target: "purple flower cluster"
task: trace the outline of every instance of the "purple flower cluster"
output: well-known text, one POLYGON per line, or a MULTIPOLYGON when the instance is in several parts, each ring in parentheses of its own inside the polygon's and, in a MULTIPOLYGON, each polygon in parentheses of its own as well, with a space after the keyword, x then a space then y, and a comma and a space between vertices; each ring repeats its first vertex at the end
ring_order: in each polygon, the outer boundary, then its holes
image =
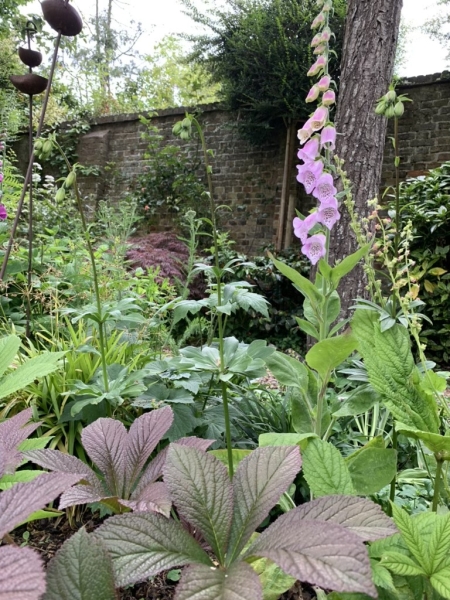
POLYGON ((319 101, 319 105, 298 133, 298 137, 302 146, 298 153, 298 158, 303 162, 298 167, 297 180, 302 183, 307 193, 313 195, 319 202, 317 210, 304 219, 296 217, 293 222, 295 235, 301 240, 303 252, 314 265, 326 254, 326 235, 319 233, 309 236, 310 231, 319 224, 330 230, 340 218, 333 177, 328 170, 329 152, 335 150, 336 130, 330 120, 330 108, 335 102, 335 92, 330 88, 332 81, 328 73, 329 42, 332 33, 329 27, 329 13, 333 9, 332 0, 316 0, 321 11, 314 20, 311 27, 318 30, 311 43, 317 59, 308 72, 308 76, 318 76, 319 80, 311 87, 305 102, 319 101))

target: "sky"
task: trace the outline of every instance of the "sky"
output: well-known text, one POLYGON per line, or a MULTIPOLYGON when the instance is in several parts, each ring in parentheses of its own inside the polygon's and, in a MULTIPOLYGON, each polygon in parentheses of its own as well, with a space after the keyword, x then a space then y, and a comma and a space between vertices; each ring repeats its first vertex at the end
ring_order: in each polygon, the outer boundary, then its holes
MULTIPOLYGON (((143 53, 148 52, 157 41, 169 34, 196 30, 192 21, 182 11, 182 6, 179 0, 114 0, 114 16, 119 23, 126 24, 132 19, 141 22, 145 33, 139 41, 138 49, 143 53)), ((438 43, 416 29, 427 19, 439 13, 438 0, 403 0, 403 19, 413 29, 408 38, 406 62, 398 70, 399 76, 413 76, 430 74, 439 72, 450 66, 445 59, 446 50, 438 43)), ((95 5, 94 0, 72 0, 72 3, 86 20, 91 15, 95 5)), ((37 0, 32 0, 25 8, 24 12, 40 13, 40 8, 37 0)), ((100 7, 107 4, 107 0, 100 0, 100 7)), ((209 0, 214 3, 218 0, 209 0)))

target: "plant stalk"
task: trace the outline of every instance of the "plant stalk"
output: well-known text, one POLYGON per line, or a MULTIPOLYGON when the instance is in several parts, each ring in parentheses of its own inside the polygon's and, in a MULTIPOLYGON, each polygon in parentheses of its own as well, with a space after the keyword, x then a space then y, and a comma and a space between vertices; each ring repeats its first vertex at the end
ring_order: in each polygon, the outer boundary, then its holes
POLYGON ((444 460, 436 455, 435 454, 436 464, 436 469, 434 485, 434 492, 432 506, 432 511, 437 513, 437 508, 439 503, 440 493, 440 487, 442 468, 444 460))

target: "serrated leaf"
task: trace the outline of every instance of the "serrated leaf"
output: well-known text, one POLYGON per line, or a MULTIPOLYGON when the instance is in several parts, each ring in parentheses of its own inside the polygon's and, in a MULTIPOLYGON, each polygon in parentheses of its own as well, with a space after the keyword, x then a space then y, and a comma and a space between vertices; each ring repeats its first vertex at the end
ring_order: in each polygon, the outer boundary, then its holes
POLYGON ((11 335, 4 337, 0 338, 0 378, 6 370, 12 363, 19 349, 21 342, 19 337, 15 335, 11 335))
POLYGON ((45 574, 42 560, 38 554, 29 548, 20 548, 13 546, 0 547, 0 596, 1 600, 39 600, 46 589, 45 574))
POLYGON ((44 507, 48 502, 52 501, 57 497, 65 490, 81 479, 78 475, 57 473, 44 473, 32 481, 25 483, 19 483, 15 485, 10 489, 5 491, 0 494, 0 538, 26 519, 33 512, 44 507))
POLYGON ((94 487, 90 485, 76 485, 63 493, 60 500, 58 508, 61 510, 68 507, 91 503, 98 502, 109 497, 107 493, 97 487, 94 487))
POLYGON ((112 600, 116 598, 111 558, 99 538, 90 535, 82 528, 65 542, 54 558, 50 561, 47 571, 47 591, 43 600, 112 600))
POLYGON ((245 563, 241 562, 232 565, 226 569, 201 565, 194 565, 189 567, 183 572, 181 580, 177 587, 174 600, 262 600, 262 590, 260 581, 254 570, 245 563))
POLYGON ((355 492, 348 467, 338 449, 328 442, 318 439, 312 439, 303 453, 303 472, 306 479, 311 490, 316 497, 336 494, 349 495, 355 494, 355 492))
POLYGON ((290 514, 295 515, 300 519, 330 522, 343 526, 358 536, 364 541, 374 541, 397 533, 397 529, 392 519, 386 516, 380 507, 370 500, 353 496, 333 495, 319 498, 301 505, 294 509, 290 514))
POLYGON ((233 510, 233 492, 227 469, 220 461, 213 456, 195 449, 173 443, 169 449, 164 470, 164 480, 170 493, 171 498, 181 515, 192 525, 201 532, 222 564, 231 526, 233 510))
POLYGON ((376 586, 390 591, 396 595, 396 590, 391 573, 376 560, 371 560, 372 571, 373 581, 376 586))
POLYGON ((113 560, 113 566, 117 585, 121 587, 141 581, 162 571, 192 563, 196 563, 213 566, 207 554, 189 534, 179 522, 167 519, 161 515, 150 513, 129 513, 110 518, 96 530, 96 534, 102 539, 113 560))
POLYGON ((303 449, 306 445, 307 440, 318 436, 314 433, 270 433, 259 434, 259 447, 276 446, 292 446, 297 445, 303 449))
MULTIPOLYGON (((79 474, 92 485, 98 488, 99 481, 95 472, 87 465, 82 461, 76 457, 53 449, 42 449, 29 451, 23 454, 27 459, 46 469, 63 473, 79 474)), ((100 485, 99 492, 102 487, 100 485)))
POLYGON ((450 514, 444 515, 437 515, 428 544, 427 554, 429 558, 429 573, 435 573, 440 570, 443 565, 442 563, 447 559, 450 552, 450 514))
POLYGON ((400 575, 407 576, 426 575, 426 573, 422 567, 415 561, 407 555, 397 552, 389 551, 381 558, 381 564, 392 571, 394 573, 400 575))
POLYGON ((434 589, 442 596, 447 599, 450 599, 450 566, 448 566, 431 575, 430 581, 434 589))
POLYGON ((267 516, 270 510, 279 500, 281 496, 289 487, 301 467, 299 447, 281 447, 273 447, 259 448, 255 450, 239 464, 233 479, 234 501, 234 512, 227 554, 228 565, 241 552, 255 530, 267 516))
POLYGON ((318 372, 323 381, 325 380, 333 370, 337 367, 353 353, 357 346, 357 340, 350 330, 346 333, 322 340, 315 344, 308 352, 305 357, 308 366, 318 372))
POLYGON ((376 591, 372 582, 371 569, 367 550, 360 538, 344 528, 333 523, 301 519, 291 511, 279 518, 262 533, 246 552, 244 557, 257 556, 267 557, 279 565, 285 572, 299 580, 331 590, 350 592, 362 592, 376 598, 376 591))
MULTIPOLYGON (((395 504, 391 504, 392 508, 393 517, 396 525, 400 531, 403 539, 411 553, 417 561, 419 565, 423 565, 425 569, 429 561, 426 547, 416 520, 395 504)), ((402 575, 406 573, 398 573, 402 575)))
POLYGON ((0 398, 5 397, 25 387, 36 379, 44 376, 54 371, 58 368, 58 361, 64 356, 65 352, 47 352, 28 360, 22 364, 14 371, 8 374, 0 383, 0 398))
POLYGON ((29 451, 34 450, 44 449, 53 438, 53 436, 41 436, 37 438, 27 439, 20 443, 19 448, 20 452, 25 452, 29 451))
POLYGON ((132 500, 126 500, 120 499, 120 504, 138 512, 147 512, 151 511, 160 513, 168 518, 169 517, 172 504, 170 496, 165 483, 161 482, 155 482, 142 489, 142 490, 137 498, 132 500))
POLYGON ((307 367, 298 360, 280 352, 274 352, 266 361, 267 366, 278 381, 283 385, 296 387, 302 389, 307 386, 308 380, 308 374, 307 367))

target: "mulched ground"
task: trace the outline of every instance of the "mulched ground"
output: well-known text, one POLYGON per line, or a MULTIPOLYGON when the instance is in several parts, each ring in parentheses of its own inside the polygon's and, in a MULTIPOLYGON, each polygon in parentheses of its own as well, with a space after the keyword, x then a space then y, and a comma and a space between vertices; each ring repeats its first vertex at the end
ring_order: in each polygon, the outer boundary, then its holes
MULTIPOLYGON (((64 541, 72 535, 83 524, 88 532, 92 532, 101 523, 101 519, 97 518, 87 511, 78 524, 71 526, 65 516, 55 519, 43 520, 32 522, 13 531, 11 535, 17 545, 25 544, 29 547, 38 551, 46 564, 51 560, 64 541)), ((118 599, 123 600, 173 600, 176 584, 167 579, 165 572, 149 581, 118 590, 118 599)), ((291 590, 281 596, 279 600, 311 600, 316 597, 311 588, 296 583, 291 590)))

